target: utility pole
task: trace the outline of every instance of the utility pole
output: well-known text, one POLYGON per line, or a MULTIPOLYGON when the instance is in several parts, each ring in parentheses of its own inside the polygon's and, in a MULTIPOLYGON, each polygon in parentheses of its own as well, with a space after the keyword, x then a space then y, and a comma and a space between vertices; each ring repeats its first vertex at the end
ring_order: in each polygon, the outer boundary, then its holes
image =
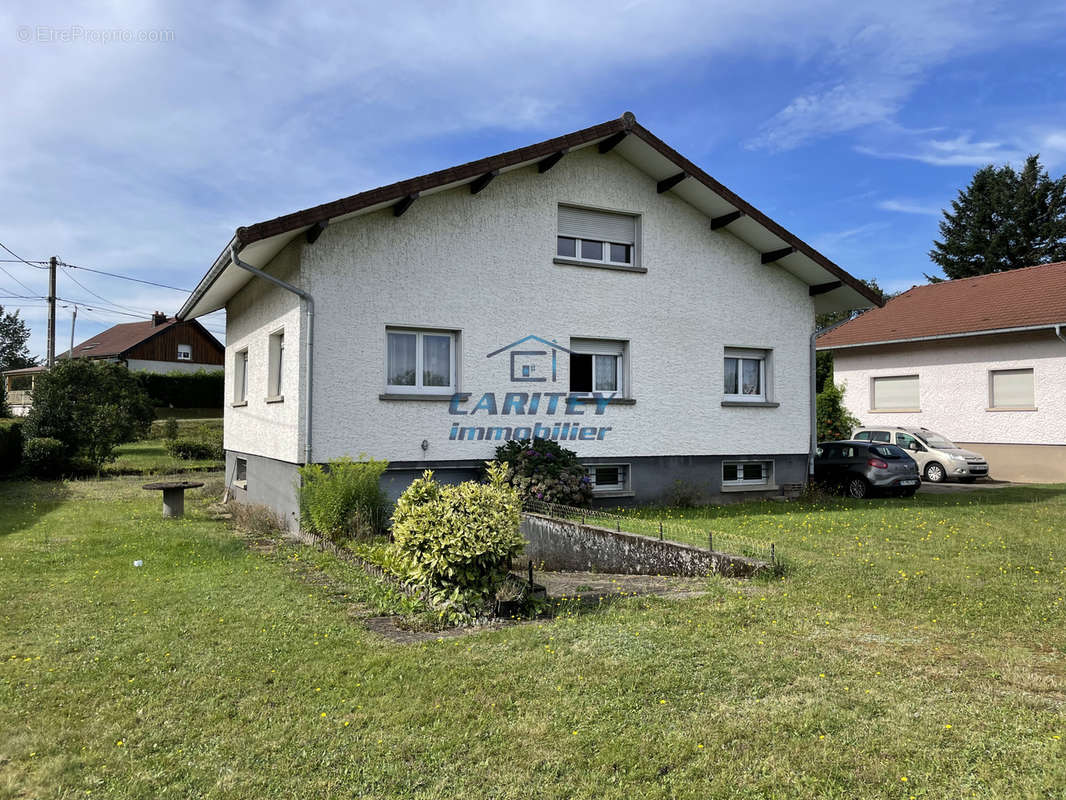
POLYGON ((74 305, 73 308, 71 328, 70 339, 70 348, 68 352, 68 361, 73 357, 73 353, 75 332, 75 328, 77 313, 77 305, 74 305))
POLYGON ((53 256, 49 260, 49 291, 47 299, 48 303, 47 361, 47 365, 50 369, 54 365, 55 355, 56 297, 56 283, 57 257, 53 256))

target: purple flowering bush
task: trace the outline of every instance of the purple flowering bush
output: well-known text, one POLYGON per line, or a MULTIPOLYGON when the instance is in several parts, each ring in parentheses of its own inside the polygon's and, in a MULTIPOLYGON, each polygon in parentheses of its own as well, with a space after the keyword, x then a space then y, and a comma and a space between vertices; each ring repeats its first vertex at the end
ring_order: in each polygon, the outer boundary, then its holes
POLYGON ((573 506, 588 506, 592 495, 591 484, 584 466, 579 462, 575 453, 560 446, 556 441, 541 438, 510 441, 496 449, 495 460, 508 466, 506 482, 517 490, 522 498, 573 506))

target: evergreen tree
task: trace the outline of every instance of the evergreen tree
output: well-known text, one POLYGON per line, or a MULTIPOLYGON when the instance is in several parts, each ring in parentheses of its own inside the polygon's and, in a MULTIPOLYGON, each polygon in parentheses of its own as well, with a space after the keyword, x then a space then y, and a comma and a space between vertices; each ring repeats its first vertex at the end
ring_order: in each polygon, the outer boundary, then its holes
MULTIPOLYGON (((935 241, 929 256, 944 272, 949 280, 1003 271, 1066 259, 1066 176, 1054 181, 1040 164, 1038 155, 1030 155, 1021 171, 1017 172, 1009 165, 997 168, 991 164, 977 171, 967 187, 959 192, 940 224, 941 239, 935 241)), ((931 276, 926 276, 933 282, 941 279, 931 276)))
POLYGON ((19 369, 36 365, 36 360, 31 357, 29 352, 28 343, 30 332, 24 321, 19 316, 18 311, 5 313, 0 305, 0 371, 19 369))

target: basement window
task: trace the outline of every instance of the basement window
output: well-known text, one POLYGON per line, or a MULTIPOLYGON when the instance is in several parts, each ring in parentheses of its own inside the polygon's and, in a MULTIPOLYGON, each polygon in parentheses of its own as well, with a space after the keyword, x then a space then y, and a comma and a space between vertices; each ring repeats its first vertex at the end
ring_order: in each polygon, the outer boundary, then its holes
POLYGON ((747 488, 764 487, 771 485, 772 462, 764 461, 745 461, 741 462, 723 462, 722 469, 722 488, 743 487, 747 488))
POLYGON ((234 475, 234 484, 240 488, 247 489, 247 459, 240 457, 235 458, 234 475))
POLYGON ((630 466, 626 464, 591 464, 586 466, 589 481, 594 495, 601 495, 610 494, 615 495, 630 492, 630 466))

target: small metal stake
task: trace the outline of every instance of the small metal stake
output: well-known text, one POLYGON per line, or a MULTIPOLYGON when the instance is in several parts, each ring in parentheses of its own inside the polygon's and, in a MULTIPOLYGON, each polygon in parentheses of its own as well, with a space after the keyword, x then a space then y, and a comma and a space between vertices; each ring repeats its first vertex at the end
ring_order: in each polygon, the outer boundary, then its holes
POLYGON ((616 521, 616 528, 617 532, 620 532, 621 528, 620 527, 620 520, 616 521))
POLYGON ((659 538, 661 542, 663 539, 663 525, 662 521, 659 521, 659 538))
POLYGON ((774 564, 776 563, 775 558, 775 547, 774 543, 771 543, 770 547, 771 563, 774 564))
POLYGON ((528 562, 528 576, 529 590, 531 594, 534 588, 533 569, 533 563, 531 559, 528 562))
POLYGON ((713 552, 713 532, 708 532, 708 550, 713 552))

